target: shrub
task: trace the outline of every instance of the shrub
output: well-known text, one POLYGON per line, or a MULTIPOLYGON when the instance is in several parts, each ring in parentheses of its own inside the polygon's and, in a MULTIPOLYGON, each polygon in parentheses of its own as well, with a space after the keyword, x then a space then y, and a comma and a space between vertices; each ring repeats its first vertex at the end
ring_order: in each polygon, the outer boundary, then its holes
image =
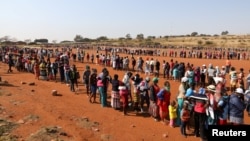
POLYGON ((199 40, 197 43, 200 45, 203 44, 203 41, 199 40))
POLYGON ((205 44, 208 45, 212 45, 214 43, 211 41, 206 41, 205 44))

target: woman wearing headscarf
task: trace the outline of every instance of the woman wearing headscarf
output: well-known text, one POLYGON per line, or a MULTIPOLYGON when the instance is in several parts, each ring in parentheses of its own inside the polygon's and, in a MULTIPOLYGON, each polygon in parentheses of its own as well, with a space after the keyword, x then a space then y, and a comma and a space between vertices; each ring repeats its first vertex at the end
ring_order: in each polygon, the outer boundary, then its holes
POLYGON ((130 79, 133 81, 133 99, 134 109, 136 112, 140 111, 139 104, 140 98, 139 93, 138 86, 142 80, 139 74, 136 74, 135 76, 130 79))
POLYGON ((181 111, 183 108, 183 104, 185 99, 186 87, 186 83, 188 80, 188 78, 184 77, 181 79, 181 84, 179 85, 177 99, 177 117, 176 124, 177 126, 181 124, 181 116, 180 118, 181 111))
POLYGON ((131 101, 132 101, 131 88, 130 78, 131 78, 133 74, 131 73, 133 72, 126 72, 122 80, 122 81, 127 88, 128 90, 128 96, 129 96, 131 101))
POLYGON ((164 81, 164 86, 157 94, 157 104, 159 107, 159 112, 161 120, 165 125, 167 121, 167 118, 169 118, 169 114, 168 107, 170 104, 170 99, 171 95, 170 88, 170 84, 167 80, 165 83, 164 81))
POLYGON ((150 101, 149 112, 153 118, 157 121, 159 117, 159 108, 157 104, 157 93, 160 91, 160 87, 158 85, 158 78, 156 77, 154 77, 152 81, 154 83, 150 86, 149 91, 149 97, 150 101))

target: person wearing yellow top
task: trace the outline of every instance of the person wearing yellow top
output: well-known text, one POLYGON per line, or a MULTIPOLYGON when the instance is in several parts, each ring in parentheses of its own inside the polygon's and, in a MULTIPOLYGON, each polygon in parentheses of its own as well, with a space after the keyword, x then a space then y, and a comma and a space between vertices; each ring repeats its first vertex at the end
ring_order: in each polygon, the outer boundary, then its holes
POLYGON ((175 121, 177 118, 177 108, 175 100, 173 100, 170 104, 168 108, 169 108, 169 115, 170 121, 169 125, 174 128, 175 126, 175 121))

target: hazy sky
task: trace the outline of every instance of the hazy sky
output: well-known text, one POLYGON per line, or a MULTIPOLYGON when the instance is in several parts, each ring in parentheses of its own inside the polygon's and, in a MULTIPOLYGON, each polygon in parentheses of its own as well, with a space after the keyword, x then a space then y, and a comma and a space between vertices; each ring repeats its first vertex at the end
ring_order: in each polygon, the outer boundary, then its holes
POLYGON ((231 34, 250 34, 250 0, 1 0, 0 7, 0 38, 7 35, 18 40, 45 38, 49 39, 49 43, 53 40, 61 41, 64 40, 73 40, 76 34, 81 35, 84 37, 93 39, 102 36, 106 36, 109 38, 114 38, 125 37, 126 34, 130 34, 133 39, 138 34, 144 34, 144 37, 151 36, 180 35, 190 34, 193 32, 198 32, 198 34, 208 34, 212 35, 217 34, 227 30, 231 34))

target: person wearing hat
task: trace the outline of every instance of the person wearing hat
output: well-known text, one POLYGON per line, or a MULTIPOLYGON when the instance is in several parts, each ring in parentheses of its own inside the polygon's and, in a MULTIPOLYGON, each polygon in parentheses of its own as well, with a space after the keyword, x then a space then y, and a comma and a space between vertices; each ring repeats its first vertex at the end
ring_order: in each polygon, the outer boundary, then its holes
POLYGON ((229 105, 229 119, 230 123, 234 124, 235 125, 243 124, 244 122, 244 111, 245 107, 244 102, 244 93, 242 88, 237 88, 234 93, 233 92, 230 96, 229 105))
POLYGON ((150 101, 149 112, 153 118, 157 121, 159 117, 159 112, 157 102, 157 94, 160 90, 160 87, 158 85, 158 78, 156 77, 155 76, 152 80, 152 84, 149 89, 149 95, 150 101))
POLYGON ((216 95, 215 97, 216 87, 214 85, 210 85, 208 86, 207 87, 207 91, 206 93, 208 100, 209 105, 207 109, 207 115, 209 120, 207 121, 209 122, 208 125, 214 125, 216 124, 218 119, 218 115, 216 109, 217 111, 217 105, 218 101, 216 101, 216 95))

